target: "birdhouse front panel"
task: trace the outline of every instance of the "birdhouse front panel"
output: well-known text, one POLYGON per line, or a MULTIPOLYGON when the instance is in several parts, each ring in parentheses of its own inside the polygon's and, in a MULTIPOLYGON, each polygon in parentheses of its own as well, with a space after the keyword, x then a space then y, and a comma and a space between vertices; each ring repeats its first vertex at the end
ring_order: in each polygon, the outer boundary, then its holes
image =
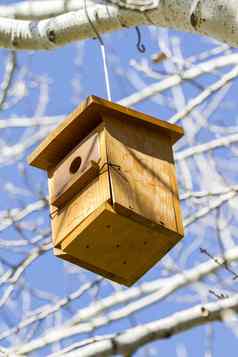
POLYGON ((105 202, 107 202, 111 198, 110 191, 109 180, 107 180, 101 174, 100 177, 95 179, 75 196, 72 200, 67 203, 64 207, 59 210, 55 211, 55 214, 53 214, 51 222, 52 224, 52 230, 55 244, 57 245, 63 241, 70 234, 74 236, 74 231, 81 223, 83 221, 99 207, 105 202))
POLYGON ((105 132, 103 122, 91 133, 54 168, 49 171, 49 193, 51 205, 52 228, 53 240, 57 245, 68 235, 90 214, 103 203, 111 199, 110 186, 107 167, 104 165, 106 161, 105 132), (71 168, 78 159, 81 164, 72 172, 71 168))
POLYGON ((98 170, 100 159, 100 132, 98 128, 84 140, 73 150, 55 167, 48 173, 49 181, 49 187, 50 203, 55 206, 59 207, 72 198, 78 192, 82 189, 94 178, 98 176, 98 170))
POLYGON ((170 250, 183 236, 183 230, 173 158, 172 145, 184 134, 180 128, 96 97, 90 97, 54 131, 49 136, 30 157, 29 162, 33 165, 48 170, 50 210, 54 251, 55 255, 124 285, 130 286, 137 280, 170 250))

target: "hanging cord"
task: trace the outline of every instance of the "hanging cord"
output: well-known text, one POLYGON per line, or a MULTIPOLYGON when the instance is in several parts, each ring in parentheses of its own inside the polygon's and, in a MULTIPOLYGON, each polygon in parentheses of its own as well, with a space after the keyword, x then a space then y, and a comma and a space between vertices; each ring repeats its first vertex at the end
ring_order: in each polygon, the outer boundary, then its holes
POLYGON ((108 100, 111 101, 111 94, 109 78, 108 70, 107 66, 106 57, 105 48, 104 44, 100 44, 101 52, 103 60, 104 73, 106 86, 108 100))
POLYGON ((108 69, 107 65, 106 54, 104 43, 101 36, 100 35, 95 26, 90 18, 87 7, 87 0, 84 0, 84 8, 85 14, 91 27, 96 35, 97 38, 100 44, 100 48, 103 62, 104 73, 106 88, 108 100, 111 101, 111 91, 110 86, 108 69))

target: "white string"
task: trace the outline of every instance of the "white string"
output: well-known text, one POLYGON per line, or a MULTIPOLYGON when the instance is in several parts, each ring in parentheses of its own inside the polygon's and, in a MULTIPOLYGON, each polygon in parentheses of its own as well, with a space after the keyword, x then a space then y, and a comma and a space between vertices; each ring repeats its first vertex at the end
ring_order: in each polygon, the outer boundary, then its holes
POLYGON ((94 24, 90 18, 87 7, 87 0, 84 0, 84 6, 85 14, 91 27, 96 35, 98 40, 99 40, 102 57, 103 60, 104 74, 106 86, 107 96, 108 100, 111 101, 111 92, 110 87, 108 70, 107 65, 105 48, 104 43, 101 37, 94 24))
POLYGON ((109 76, 107 64, 106 57, 105 47, 103 43, 100 43, 100 47, 103 61, 104 72, 105 80, 107 95, 108 100, 111 101, 111 91, 110 87, 109 76))

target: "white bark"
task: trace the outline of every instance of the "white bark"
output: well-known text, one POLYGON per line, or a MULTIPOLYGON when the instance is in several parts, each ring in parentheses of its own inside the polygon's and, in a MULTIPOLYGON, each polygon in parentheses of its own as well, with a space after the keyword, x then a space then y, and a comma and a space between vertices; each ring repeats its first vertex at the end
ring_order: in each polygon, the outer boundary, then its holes
POLYGON ((0 96, 0 110, 7 96, 8 90, 10 87, 12 82, 13 76, 16 66, 16 53, 13 51, 11 51, 6 65, 5 77, 3 81, 0 86, 1 91, 0 96))
MULTIPOLYGON (((24 1, 16 3, 9 5, 0 5, 0 16, 2 17, 15 19, 28 20, 38 20, 48 18, 54 16, 60 15, 67 12, 83 9, 83 0, 50 0, 44 1, 40 1, 24 1)), ((87 1, 87 6, 90 6, 94 3, 90 0, 87 1)))
POLYGON ((33 212, 38 211, 42 209, 47 206, 47 201, 45 200, 39 200, 35 202, 28 205, 22 209, 14 209, 6 211, 0 211, 0 217, 1 221, 0 226, 0 232, 1 232, 11 226, 13 221, 17 222, 25 218, 25 217, 33 212))
POLYGON ((238 76, 238 66, 234 67, 229 73, 227 73, 220 79, 218 81, 211 85, 202 92, 196 97, 191 100, 180 112, 178 112, 169 119, 170 124, 171 123, 176 123, 181 119, 190 114, 193 110, 195 108, 201 104, 206 100, 213 94, 226 85, 231 81, 238 76))
MULTIPOLYGON (((15 346, 14 351, 21 354, 27 354, 60 340, 77 335, 93 332, 95 329, 125 318, 149 306, 163 300, 179 289, 187 285, 193 284, 211 274, 224 267, 224 262, 229 264, 238 259, 238 248, 234 248, 225 253, 223 257, 214 257, 214 260, 210 260, 199 265, 191 269, 175 275, 170 278, 164 279, 158 279, 152 282, 144 283, 143 285, 121 292, 116 293, 111 296, 80 310, 74 317, 63 326, 49 330, 46 334, 27 343, 20 346, 15 346), (119 304, 126 304, 126 307, 119 308, 104 316, 104 313, 119 304), (146 294, 148 296, 142 296, 146 294)), ((48 312, 43 311, 36 316, 33 315, 29 318, 23 321, 16 329, 20 330, 28 325, 40 319, 43 314, 48 312)), ((6 331, 0 335, 0 339, 4 338, 15 332, 15 328, 11 331, 6 331)))
POLYGON ((221 56, 217 58, 203 62, 186 70, 179 74, 174 74, 169 76, 163 80, 154 83, 147 86, 138 92, 133 93, 119 101, 119 104, 126 106, 132 106, 149 98, 159 93, 161 93, 178 85, 181 85, 185 80, 189 81, 202 75, 208 74, 221 68, 232 65, 237 64, 238 60, 238 55, 233 53, 233 54, 221 56))
POLYGON ((211 140, 209 142, 191 147, 187 149, 180 151, 175 154, 175 158, 177 161, 187 159, 188 157, 198 155, 203 153, 207 151, 213 150, 219 147, 224 147, 222 146, 228 147, 230 144, 235 143, 238 141, 238 134, 236 131, 236 133, 222 137, 217 139, 211 140))
POLYGON ((148 343, 156 340, 165 339, 177 334, 188 330, 192 328, 209 322, 226 320, 227 313, 230 315, 230 310, 237 312, 238 310, 238 295, 234 295, 233 297, 204 305, 198 305, 188 309, 175 313, 168 317, 146 324, 127 330, 121 333, 111 335, 100 341, 96 342, 92 339, 87 345, 64 355, 68 357, 87 357, 96 356, 101 357, 112 356, 118 354, 123 354, 125 355, 136 350, 140 347, 148 343))
MULTIPOLYGON (((115 31, 126 27, 130 27, 138 25, 151 25, 175 28, 179 30, 199 33, 204 34, 234 46, 238 46, 238 39, 237 0, 219 0, 215 1, 211 0, 196 1, 192 0, 161 0, 156 8, 144 12, 125 9, 105 2, 105 4, 97 4, 90 0, 88 6, 88 15, 99 33, 115 31)), ((34 2, 29 5, 25 3, 17 5, 11 5, 0 8, 0 42, 1 47, 13 48, 18 50, 23 49, 39 50, 52 48, 62 46, 70 42, 95 37, 95 32, 89 22, 81 0, 78 7, 75 1, 67 2, 60 0, 46 2, 34 2), (3 16, 23 18, 29 18, 32 20, 20 20, 7 18, 3 16)))

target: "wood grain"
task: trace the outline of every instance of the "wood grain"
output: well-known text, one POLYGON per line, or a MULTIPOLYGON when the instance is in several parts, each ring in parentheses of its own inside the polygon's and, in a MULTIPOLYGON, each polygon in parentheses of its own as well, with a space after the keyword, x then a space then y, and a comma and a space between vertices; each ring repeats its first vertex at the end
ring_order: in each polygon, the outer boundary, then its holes
POLYGON ((164 231, 158 231, 145 226, 124 216, 120 215, 107 203, 96 210, 79 226, 73 234, 73 237, 69 235, 60 245, 61 250, 71 256, 76 257, 80 262, 80 266, 84 267, 104 276, 109 279, 125 285, 130 286, 134 283, 159 260, 166 254, 178 240, 175 233, 170 233, 171 237, 168 241, 165 240, 164 231))
POLYGON ((163 133, 171 137, 171 142, 174 144, 179 138, 183 136, 183 129, 180 127, 161 120, 129 108, 124 107, 101 98, 94 96, 90 96, 77 108, 55 129, 48 136, 35 150, 28 158, 28 163, 33 166, 46 170, 56 166, 67 154, 97 126, 102 122, 102 116, 107 115, 119 118, 125 122, 132 121, 136 126, 139 122, 145 125, 163 133))
POLYGON ((109 166, 113 198, 113 203, 131 210, 131 214, 141 215, 152 222, 168 228, 176 232, 177 230, 176 218, 173 201, 178 193, 174 191, 175 187, 171 183, 171 164, 173 165, 171 154, 171 148, 170 137, 142 125, 135 126, 134 123, 129 122, 125 123, 116 118, 104 117, 107 135, 107 149, 108 161, 112 164, 109 166))
POLYGON ((129 287, 162 258, 183 236, 183 227, 179 201, 172 147, 173 143, 183 135, 183 129, 138 112, 96 97, 90 97, 79 107, 57 128, 49 136, 33 153, 29 158, 30 164, 48 171, 50 199, 50 206, 54 255, 129 287))
POLYGON ((99 145, 99 133, 94 131, 82 142, 74 149, 54 168, 48 172, 49 184, 49 195, 51 204, 56 206, 61 207, 90 182, 99 175, 100 154, 99 145), (78 158, 80 163, 78 170, 71 172, 71 166, 78 158))
MULTIPOLYGON (((91 213, 99 206, 103 203, 111 199, 110 189, 108 175, 108 170, 105 170, 83 187, 79 187, 78 191, 72 199, 59 209, 53 205, 51 205, 51 212, 57 212, 53 215, 52 224, 52 228, 53 240, 55 244, 61 241, 72 231, 91 213)), ((103 126, 99 126, 97 129, 98 135, 100 156, 102 163, 106 161, 105 144, 105 135, 103 126)))

